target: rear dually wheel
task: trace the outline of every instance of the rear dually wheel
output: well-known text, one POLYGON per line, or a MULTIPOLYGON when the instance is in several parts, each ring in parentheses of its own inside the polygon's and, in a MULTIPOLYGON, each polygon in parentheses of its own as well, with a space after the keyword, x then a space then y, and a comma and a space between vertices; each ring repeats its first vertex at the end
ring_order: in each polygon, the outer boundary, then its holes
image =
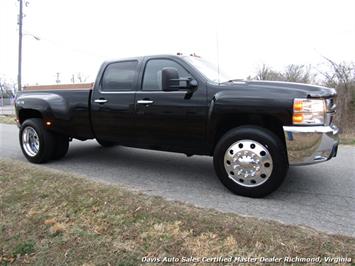
POLYGON ((20 129, 19 135, 19 139, 22 151, 27 160, 33 163, 42 163, 46 162, 51 159, 55 147, 54 138, 53 134, 46 129, 43 124, 42 120, 38 118, 32 118, 23 122, 20 129))

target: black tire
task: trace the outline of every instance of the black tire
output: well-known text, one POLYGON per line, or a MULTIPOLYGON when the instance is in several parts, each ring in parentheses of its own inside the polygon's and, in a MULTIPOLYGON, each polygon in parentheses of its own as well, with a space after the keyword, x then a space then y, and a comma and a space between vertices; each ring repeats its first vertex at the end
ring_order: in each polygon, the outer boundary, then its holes
POLYGON ((69 146, 69 138, 65 136, 56 134, 58 135, 55 135, 55 146, 54 151, 51 159, 58 160, 62 158, 67 154, 69 146))
MULTIPOLYGON (((288 167, 288 162, 285 150, 285 146, 278 136, 269 130, 255 126, 242 126, 229 131, 220 139, 215 148, 214 155, 214 167, 217 175, 223 184, 230 190, 236 194, 256 198, 264 197, 277 189, 282 183, 287 173, 288 167), (247 187, 249 186, 239 184, 230 177, 225 168, 225 154, 228 148, 233 144, 243 140, 249 140, 254 141, 264 146, 264 148, 268 151, 273 163, 273 167, 269 177, 264 182, 252 187, 247 187)), ((241 183, 245 181, 239 179, 241 183)), ((228 160, 226 163, 230 163, 228 160)), ((235 178, 238 180, 239 177, 235 178)))
POLYGON ((55 145, 54 142, 54 135, 45 128, 41 119, 37 118, 30 118, 32 119, 25 120, 22 124, 20 128, 19 137, 20 145, 23 153, 27 160, 33 163, 44 163, 50 160, 53 154, 55 145), (33 129, 38 137, 39 147, 37 152, 31 155, 25 147, 29 147, 24 144, 23 139, 24 132, 33 129))
POLYGON ((113 142, 98 140, 99 139, 95 140, 103 147, 107 148, 112 147, 117 145, 117 144, 113 142))

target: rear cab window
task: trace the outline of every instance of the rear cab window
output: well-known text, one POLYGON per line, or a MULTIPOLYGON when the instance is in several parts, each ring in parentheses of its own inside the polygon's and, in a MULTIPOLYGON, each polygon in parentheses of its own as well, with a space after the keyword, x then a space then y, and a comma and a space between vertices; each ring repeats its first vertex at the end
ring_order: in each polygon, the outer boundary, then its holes
POLYGON ((138 61, 134 60, 130 61, 125 61, 112 63, 107 66, 104 72, 103 77, 101 83, 101 90, 105 92, 129 91, 133 90, 134 86, 135 79, 137 75, 138 67, 138 61))

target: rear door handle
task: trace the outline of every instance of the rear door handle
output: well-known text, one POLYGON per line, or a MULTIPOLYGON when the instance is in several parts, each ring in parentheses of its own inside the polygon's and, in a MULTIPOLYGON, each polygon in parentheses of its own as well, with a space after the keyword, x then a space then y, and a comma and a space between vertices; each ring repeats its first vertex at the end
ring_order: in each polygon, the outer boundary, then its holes
POLYGON ((147 105, 152 104, 155 102, 151 100, 138 100, 137 102, 138 104, 147 105))
POLYGON ((94 102, 96 103, 103 104, 109 101, 105 99, 95 99, 94 102))

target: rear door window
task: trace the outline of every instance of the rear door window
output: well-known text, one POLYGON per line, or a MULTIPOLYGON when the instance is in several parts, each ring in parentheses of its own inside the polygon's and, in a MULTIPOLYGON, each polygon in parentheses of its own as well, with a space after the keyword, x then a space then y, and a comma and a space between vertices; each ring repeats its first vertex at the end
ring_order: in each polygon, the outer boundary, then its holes
POLYGON ((135 78, 137 73, 138 61, 125 61, 123 62, 118 62, 109 64, 106 68, 103 76, 102 83, 102 91, 112 92, 121 91, 128 91, 133 90, 135 78))

